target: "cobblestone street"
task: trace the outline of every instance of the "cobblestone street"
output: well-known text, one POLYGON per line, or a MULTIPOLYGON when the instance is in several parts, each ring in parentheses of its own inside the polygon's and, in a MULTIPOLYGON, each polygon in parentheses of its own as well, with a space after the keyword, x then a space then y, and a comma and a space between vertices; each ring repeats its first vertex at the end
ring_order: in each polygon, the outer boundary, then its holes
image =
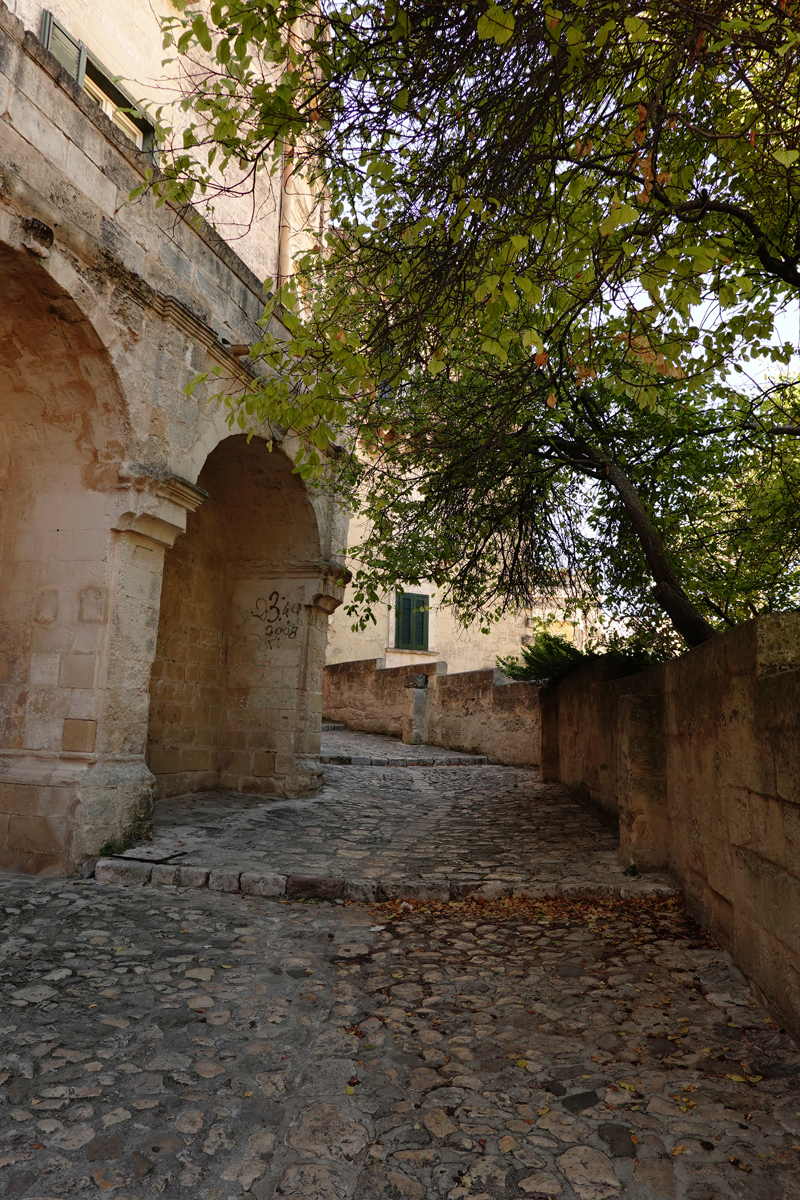
POLYGON ((517 891, 532 895, 674 892, 674 886, 667 876, 626 879, 617 860, 617 833, 571 799, 560 785, 539 783, 538 772, 482 764, 486 760, 425 746, 408 746, 380 736, 340 732, 323 735, 326 786, 311 799, 265 802, 261 798, 214 792, 176 798, 157 805, 154 839, 99 867, 99 876, 108 881, 182 883, 270 896, 298 895, 371 901, 396 897, 452 899, 479 888, 486 897, 517 891), (384 766, 399 760, 415 766, 384 766))
POLYGON ((354 880, 441 874, 448 886, 377 904, 275 899, 244 892, 154 883, 140 857, 134 886, 96 880, 0 879, 0 1030, 0 1193, 43 1200, 107 1193, 123 1200, 159 1195, 217 1200, 249 1194, 261 1200, 523 1200, 527 1198, 670 1200, 800 1200, 800 1052, 754 1000, 742 975, 687 915, 667 884, 622 878, 614 861, 615 834, 555 788, 542 788, 530 773, 486 766, 392 768, 332 765, 323 799, 238 808, 237 825, 223 823, 224 798, 190 802, 200 855, 221 844, 223 857, 240 845, 240 867, 345 873, 340 855, 360 853, 354 880), (453 896, 472 873, 476 895, 453 896))

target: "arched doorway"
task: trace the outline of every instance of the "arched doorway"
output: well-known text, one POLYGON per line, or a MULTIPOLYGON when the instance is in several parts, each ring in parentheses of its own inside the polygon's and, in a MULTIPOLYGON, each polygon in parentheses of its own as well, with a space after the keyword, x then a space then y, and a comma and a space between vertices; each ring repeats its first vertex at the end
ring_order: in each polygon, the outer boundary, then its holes
POLYGON ((196 483, 209 497, 187 520, 187 531, 166 555, 156 653, 151 680, 148 763, 157 780, 159 796, 216 788, 271 794, 297 794, 319 785, 318 736, 326 614, 314 605, 320 598, 320 545, 316 518, 304 485, 281 450, 270 451, 262 440, 234 434, 221 442, 209 456, 196 483))
POLYGON ((107 592, 108 561, 125 428, 123 397, 104 345, 80 309, 31 254, 1 247, 0 261, 3 301, 0 311, 0 761, 0 865, 31 871, 65 869, 78 816, 81 782, 101 751, 100 724, 109 602, 107 592))

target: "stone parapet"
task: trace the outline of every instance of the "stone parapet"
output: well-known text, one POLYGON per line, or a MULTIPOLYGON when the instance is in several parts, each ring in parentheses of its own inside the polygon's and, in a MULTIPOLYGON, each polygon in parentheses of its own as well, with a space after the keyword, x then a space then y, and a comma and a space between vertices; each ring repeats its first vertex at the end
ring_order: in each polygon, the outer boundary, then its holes
POLYGON ((539 688, 533 684, 511 682, 499 671, 490 669, 448 675, 445 662, 384 668, 381 660, 361 660, 325 666, 323 685, 323 709, 326 720, 343 722, 349 729, 401 738, 404 743, 431 745, 485 757, 490 762, 529 767, 539 764, 539 688))
POLYGON ((448 675, 438 674, 429 681, 425 725, 425 743, 485 755, 490 762, 522 767, 537 767, 540 761, 540 722, 539 687, 531 683, 510 681, 500 670, 485 669, 448 675))
POLYGON ((411 745, 423 743, 427 689, 430 678, 440 672, 446 672, 446 663, 434 663, 385 669, 382 660, 369 660, 327 665, 323 673, 323 712, 325 720, 340 721, 353 730, 396 737, 411 745))

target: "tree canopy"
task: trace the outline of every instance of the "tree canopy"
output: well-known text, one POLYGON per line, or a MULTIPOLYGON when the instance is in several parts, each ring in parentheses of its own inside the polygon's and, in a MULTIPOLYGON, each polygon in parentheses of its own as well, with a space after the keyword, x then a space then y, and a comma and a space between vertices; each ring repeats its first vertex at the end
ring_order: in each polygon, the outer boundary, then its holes
POLYGON ((259 173, 292 168, 329 194, 331 223, 324 240, 309 239, 289 278, 271 282, 262 340, 250 350, 266 369, 248 392, 232 400, 232 419, 274 421, 304 433, 307 450, 297 469, 312 477, 346 428, 363 450, 338 459, 354 504, 361 495, 376 532, 362 555, 362 594, 368 601, 392 580, 434 577, 462 607, 518 602, 562 588, 566 572, 577 590, 604 587, 641 614, 654 581, 656 602, 687 642, 702 641, 722 622, 797 601, 795 454, 791 431, 798 410, 793 387, 748 381, 747 371, 788 360, 792 348, 775 343, 775 318, 800 289, 800 13, 790 3, 573 0, 569 3, 350 3, 215 0, 204 14, 184 7, 166 32, 184 62, 192 122, 153 186, 179 204, 222 188, 248 192, 259 173), (211 69, 195 58, 198 46, 211 58, 211 69), (286 332, 268 332, 277 312, 286 332))

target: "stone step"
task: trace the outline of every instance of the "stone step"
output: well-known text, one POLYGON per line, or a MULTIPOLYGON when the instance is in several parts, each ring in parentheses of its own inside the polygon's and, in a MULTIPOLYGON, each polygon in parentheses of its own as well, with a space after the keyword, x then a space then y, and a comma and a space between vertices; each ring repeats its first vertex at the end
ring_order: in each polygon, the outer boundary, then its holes
POLYGON ((473 881, 440 877, 420 879, 394 877, 381 880, 350 879, 344 876, 310 876, 171 863, 154 863, 125 856, 113 856, 97 860, 94 873, 97 882, 139 886, 170 886, 198 888, 278 899, 305 899, 370 903, 399 899, 422 902, 429 900, 453 900, 472 894, 491 899, 514 895, 537 899, 573 896, 628 898, 639 896, 677 896, 682 893, 672 880, 662 875, 638 876, 618 885, 568 879, 546 883, 513 884, 503 881, 473 881))
POLYGON ((463 754, 456 757, 444 757, 434 756, 422 758, 412 757, 401 757, 395 758, 354 755, 320 753, 320 763, 336 765, 404 767, 465 766, 488 765, 489 761, 488 757, 483 755, 469 756, 463 754))

